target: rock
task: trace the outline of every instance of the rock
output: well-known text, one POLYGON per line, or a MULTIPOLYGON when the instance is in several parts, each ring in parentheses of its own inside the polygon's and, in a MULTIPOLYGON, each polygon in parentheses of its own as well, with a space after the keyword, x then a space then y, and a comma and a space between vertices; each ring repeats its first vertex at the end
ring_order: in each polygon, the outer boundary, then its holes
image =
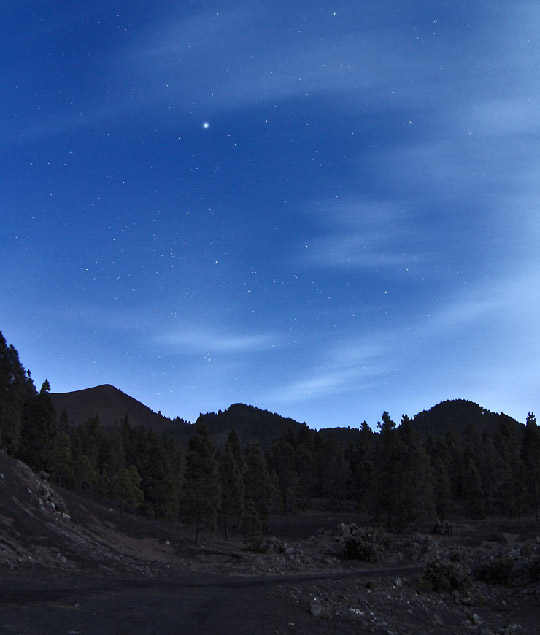
POLYGON ((482 623, 482 621, 479 615, 475 613, 468 618, 473 625, 478 626, 482 623))
POLYGON ((323 609, 318 599, 319 598, 313 598, 313 599, 310 605, 310 613, 314 616, 318 617, 322 615, 323 609))
POLYGON ((341 523, 339 527, 341 535, 345 538, 350 538, 351 534, 350 526, 344 523, 341 523))
POLYGON ((364 612, 357 608, 352 608, 352 607, 348 609, 348 612, 353 615, 361 617, 362 616, 364 616, 364 612))
POLYGON ((501 630, 501 634, 504 635, 510 635, 517 632, 517 631, 522 630, 522 628, 519 624, 515 623, 507 626, 501 630))

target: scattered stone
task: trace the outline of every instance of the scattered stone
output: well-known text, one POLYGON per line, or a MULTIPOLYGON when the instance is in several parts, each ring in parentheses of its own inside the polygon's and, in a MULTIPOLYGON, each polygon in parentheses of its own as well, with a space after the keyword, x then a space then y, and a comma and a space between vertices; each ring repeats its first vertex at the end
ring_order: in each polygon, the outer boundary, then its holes
POLYGON ((322 612, 322 607, 320 603, 317 598, 313 598, 313 600, 311 603, 310 607, 310 611, 312 615, 317 617, 321 616, 322 612))
POLYGON ((514 623, 507 626, 500 631, 502 635, 510 635, 517 632, 518 631, 522 630, 522 628, 518 623, 514 623))
POLYGON ((482 621, 479 615, 475 613, 471 614, 468 614, 467 617, 471 624, 478 626, 482 623, 482 621))

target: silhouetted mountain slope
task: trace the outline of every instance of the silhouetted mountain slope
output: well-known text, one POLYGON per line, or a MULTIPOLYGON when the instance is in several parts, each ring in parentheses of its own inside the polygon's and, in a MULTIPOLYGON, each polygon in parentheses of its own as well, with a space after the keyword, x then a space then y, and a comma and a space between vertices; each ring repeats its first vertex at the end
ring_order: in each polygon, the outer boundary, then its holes
MULTIPOLYGON (((131 427, 143 426, 162 434, 169 434, 186 441, 194 430, 194 425, 186 423, 180 419, 173 421, 152 410, 138 401, 111 385, 101 385, 96 387, 67 393, 51 393, 58 418, 63 410, 67 412, 69 421, 75 424, 83 424, 91 418, 97 416, 104 427, 109 427, 122 422, 127 414, 131 427)), ((224 444, 231 428, 234 427, 241 442, 254 440, 265 446, 289 429, 296 433, 301 428, 306 426, 292 419, 251 406, 242 404, 233 404, 227 410, 201 414, 196 423, 204 423, 213 442, 219 446, 224 444)))
MULTIPOLYGON (((186 442, 194 430, 194 426, 179 419, 173 421, 163 416, 111 385, 102 385, 92 388, 66 393, 50 393, 58 415, 65 409, 71 423, 81 424, 96 416, 105 428, 124 421, 126 414, 131 426, 142 426, 162 434, 172 435, 186 442)), ((289 429, 295 434, 307 425, 271 412, 243 404, 233 404, 227 410, 200 414, 196 424, 202 423, 207 427, 210 438, 218 446, 224 445, 230 429, 234 427, 242 444, 253 439, 264 447, 289 429)), ((479 432, 504 425, 520 436, 525 426, 509 416, 492 412, 471 401, 457 399, 442 402, 417 414, 411 421, 411 426, 419 433, 436 436, 443 435, 451 428, 459 435, 465 435, 470 425, 479 432)), ((328 428, 319 430, 323 437, 333 436, 337 440, 344 443, 360 444, 361 434, 357 428, 328 428)))
POLYGON ((507 426, 519 434, 523 433, 524 425, 504 413, 498 414, 485 409, 473 402, 460 399, 441 402, 428 410, 421 411, 412 419, 411 426, 417 431, 424 434, 430 434, 436 436, 443 435, 452 427, 458 435, 465 435, 469 426, 481 433, 487 429, 494 429, 501 425, 507 426))
POLYGON ((131 427, 143 426, 159 433, 180 434, 179 429, 187 425, 180 420, 173 421, 153 411, 143 404, 111 385, 100 385, 92 388, 65 393, 50 393, 58 416, 59 417, 63 409, 67 412, 69 421, 75 424, 82 424, 92 418, 97 416, 104 427, 108 427, 122 422, 127 414, 131 427))
POLYGON ((257 441, 263 446, 267 445, 275 438, 280 436, 289 429, 296 434, 302 428, 306 427, 306 423, 300 423, 290 418, 285 418, 278 414, 247 405, 241 404, 233 404, 227 410, 214 413, 201 414, 197 421, 196 425, 201 423, 205 425, 213 442, 219 445, 224 445, 231 428, 234 428, 242 444, 251 440, 257 441))

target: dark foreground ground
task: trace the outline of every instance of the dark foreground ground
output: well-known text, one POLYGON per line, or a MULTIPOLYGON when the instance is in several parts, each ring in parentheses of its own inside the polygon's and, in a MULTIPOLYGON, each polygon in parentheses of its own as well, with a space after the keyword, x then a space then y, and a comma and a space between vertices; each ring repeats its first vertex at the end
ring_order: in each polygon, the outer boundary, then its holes
POLYGON ((301 635, 371 633, 398 635, 479 633, 483 635, 540 634, 540 582, 529 575, 531 563, 540 557, 540 528, 531 520, 454 521, 452 535, 432 536, 431 525, 386 538, 385 547, 374 564, 343 559, 343 545, 353 526, 364 521, 351 510, 330 511, 322 509, 274 518, 268 531, 273 537, 265 554, 246 552, 239 536, 225 542, 216 535, 203 535, 202 544, 194 545, 191 528, 138 518, 54 488, 23 465, 0 453, 0 633, 87 635, 132 634, 263 635, 291 633, 301 635), (431 561, 447 561, 472 570, 479 564, 501 560, 511 563, 512 575, 505 583, 480 581, 472 575, 472 584, 463 592, 418 592, 418 581, 431 561))
POLYGON ((477 606, 461 607, 446 599, 422 595, 418 601, 412 589, 407 589, 410 569, 388 569, 376 571, 370 570, 344 574, 325 574, 313 576, 254 577, 237 579, 208 576, 171 580, 106 580, 92 579, 53 581, 28 584, 13 583, 0 591, 0 633, 116 635, 125 634, 180 634, 263 635, 291 633, 306 635, 378 633, 382 634, 453 633, 514 633, 531 634, 540 632, 538 596, 520 601, 518 597, 477 606), (340 597, 355 596, 355 603, 345 602, 345 611, 313 614, 319 594, 323 607, 333 593, 340 597), (402 580, 400 592, 396 594, 396 579, 402 580))
MULTIPOLYGON (((208 577, 163 581, 88 581, 73 582, 68 586, 58 586, 53 583, 32 585, 0 591, 2 633, 38 634, 49 633, 112 635, 136 633, 145 634, 170 633, 239 635, 243 634, 310 633, 341 633, 386 632, 385 630, 363 630, 355 620, 329 619, 313 616, 307 607, 293 601, 291 595, 313 583, 347 584, 347 578, 326 574, 322 576, 274 577, 254 577, 247 579, 213 578, 208 577)), ((371 571, 355 574, 355 578, 373 577, 371 571)), ((397 570, 386 572, 387 576, 404 572, 397 570)))

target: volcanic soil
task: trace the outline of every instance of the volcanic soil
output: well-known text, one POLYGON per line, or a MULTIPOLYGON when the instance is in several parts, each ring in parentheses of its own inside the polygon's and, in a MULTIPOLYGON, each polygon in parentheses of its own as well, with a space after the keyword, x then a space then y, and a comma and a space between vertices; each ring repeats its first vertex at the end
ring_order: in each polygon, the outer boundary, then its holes
POLYGON ((240 535, 227 540, 207 532, 196 546, 192 528, 133 516, 55 487, 21 463, 0 452, 0 633, 33 634, 204 634, 229 635, 377 633, 391 635, 430 633, 534 634, 540 632, 540 583, 530 575, 530 565, 540 554, 540 530, 532 520, 454 521, 452 535, 432 535, 432 525, 381 538, 376 563, 343 558, 344 543, 365 527, 364 519, 350 511, 317 510, 272 518, 266 553, 245 551, 240 535), (430 561, 452 562, 464 570, 471 568, 471 583, 464 591, 419 591, 419 581, 430 561), (487 562, 512 562, 512 575, 502 583, 475 579, 474 570, 487 562))

